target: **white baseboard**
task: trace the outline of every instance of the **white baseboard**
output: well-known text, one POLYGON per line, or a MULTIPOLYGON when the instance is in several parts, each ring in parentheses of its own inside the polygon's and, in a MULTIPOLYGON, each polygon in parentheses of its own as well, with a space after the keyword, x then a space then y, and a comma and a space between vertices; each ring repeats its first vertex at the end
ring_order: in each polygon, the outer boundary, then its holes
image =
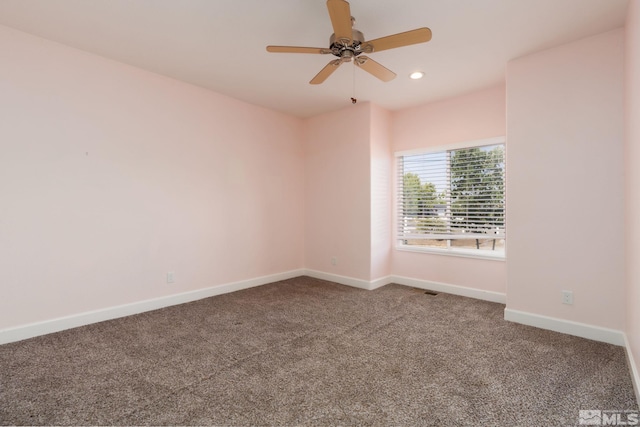
POLYGON ((391 283, 385 278, 379 279, 373 282, 362 279, 360 279, 314 270, 306 269, 303 273, 307 276, 319 279, 333 282, 349 286, 368 290, 372 290, 376 288, 391 283))
POLYGON ((371 281, 369 287, 370 290, 374 290, 381 287, 391 283, 393 283, 392 276, 386 276, 381 278, 371 281))
POLYGON ((624 332, 620 331, 572 321, 535 314, 506 308, 504 318, 509 321, 539 328, 567 334, 602 342, 621 346, 625 346, 625 339, 624 332))
POLYGON ((624 343, 626 350, 627 360, 629 367, 637 403, 640 407, 640 373, 638 370, 638 366, 635 361, 631 348, 631 347, 626 334, 624 334, 624 343))
POLYGON ((438 282, 393 275, 387 276, 371 281, 344 276, 313 270, 305 270, 305 274, 308 276, 341 284, 368 290, 373 290, 391 283, 395 283, 406 286, 446 293, 499 303, 506 304, 506 294, 483 290, 438 282))
MULTIPOLYGON (((505 294, 443 283, 393 275, 383 277, 371 281, 308 269, 300 269, 211 287, 203 289, 102 309, 1 330, 0 331, 0 344, 12 342, 103 321, 140 313, 210 297, 292 278, 304 275, 367 290, 373 290, 388 284, 392 283, 483 300, 504 304, 506 300, 505 294)), ((619 331, 611 331, 580 324, 575 324, 573 329, 566 327, 568 323, 558 319, 552 319, 511 310, 505 310, 505 319, 517 322, 607 342, 624 345, 619 331), (561 328, 557 323, 565 325, 561 328), (593 329, 599 332, 594 334, 593 329)))
POLYGON ((128 304, 91 311, 40 322, 33 323, 16 327, 0 330, 0 344, 4 344, 90 324, 122 317, 198 300, 210 297, 292 278, 305 274, 304 270, 300 269, 221 285, 211 287, 128 304))
POLYGON ((504 304, 506 303, 506 294, 461 286, 437 282, 392 275, 390 283, 395 283, 416 288, 452 294, 482 300, 504 304))

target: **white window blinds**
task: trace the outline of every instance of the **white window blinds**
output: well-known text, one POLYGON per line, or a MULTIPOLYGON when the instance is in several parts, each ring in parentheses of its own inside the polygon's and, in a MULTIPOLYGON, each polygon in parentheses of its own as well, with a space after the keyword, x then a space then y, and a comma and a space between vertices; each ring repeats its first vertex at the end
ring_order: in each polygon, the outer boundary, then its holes
POLYGON ((442 241, 447 242, 446 247, 461 245, 463 240, 469 240, 468 247, 480 249, 480 239, 493 240, 492 250, 496 249, 496 240, 501 240, 504 245, 505 229, 505 155, 504 143, 495 144, 398 156, 397 219, 398 238, 401 244, 410 245, 443 246, 442 241))

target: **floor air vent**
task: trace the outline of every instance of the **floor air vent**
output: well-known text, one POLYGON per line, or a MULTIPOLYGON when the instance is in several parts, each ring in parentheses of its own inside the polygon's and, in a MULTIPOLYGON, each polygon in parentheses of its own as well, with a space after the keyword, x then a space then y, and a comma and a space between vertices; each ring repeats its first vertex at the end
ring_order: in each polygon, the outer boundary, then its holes
POLYGON ((413 288, 412 291, 418 293, 423 293, 427 295, 434 296, 438 295, 438 293, 434 291, 421 289, 419 288, 413 288))

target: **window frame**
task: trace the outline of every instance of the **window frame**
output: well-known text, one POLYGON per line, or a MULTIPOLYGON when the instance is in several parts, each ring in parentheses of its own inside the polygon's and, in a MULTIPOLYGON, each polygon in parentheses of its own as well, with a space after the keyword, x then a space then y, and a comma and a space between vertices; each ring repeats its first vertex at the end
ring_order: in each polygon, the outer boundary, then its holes
POLYGON ((425 253, 470 258, 486 259, 490 260, 505 261, 507 249, 506 238, 507 219, 506 214, 506 196, 507 192, 506 183, 507 170, 506 159, 507 144, 505 135, 484 139, 460 142, 452 144, 442 145, 394 152, 394 205, 393 238, 395 241, 395 249, 399 251, 425 253), (503 144, 505 153, 504 182, 505 187, 504 192, 505 197, 504 218, 505 223, 503 237, 505 244, 504 250, 496 251, 492 251, 453 247, 443 248, 403 244, 399 232, 400 202, 400 188, 403 184, 402 178, 399 170, 399 158, 406 156, 445 152, 469 148, 473 148, 503 144))

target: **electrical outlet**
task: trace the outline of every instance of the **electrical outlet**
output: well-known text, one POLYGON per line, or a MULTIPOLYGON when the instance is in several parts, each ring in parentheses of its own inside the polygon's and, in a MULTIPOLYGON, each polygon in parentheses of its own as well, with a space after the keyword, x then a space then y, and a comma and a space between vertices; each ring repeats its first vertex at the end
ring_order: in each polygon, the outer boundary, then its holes
POLYGON ((563 290, 562 293, 562 303, 565 304, 569 305, 573 305, 573 292, 571 291, 563 290))
POLYGON ((175 281, 175 273, 173 272, 168 272, 166 276, 166 282, 169 283, 174 283, 175 281))
POLYGON ((331 258, 331 265, 335 266, 336 264, 337 266, 337 256, 336 258, 335 256, 331 258))

